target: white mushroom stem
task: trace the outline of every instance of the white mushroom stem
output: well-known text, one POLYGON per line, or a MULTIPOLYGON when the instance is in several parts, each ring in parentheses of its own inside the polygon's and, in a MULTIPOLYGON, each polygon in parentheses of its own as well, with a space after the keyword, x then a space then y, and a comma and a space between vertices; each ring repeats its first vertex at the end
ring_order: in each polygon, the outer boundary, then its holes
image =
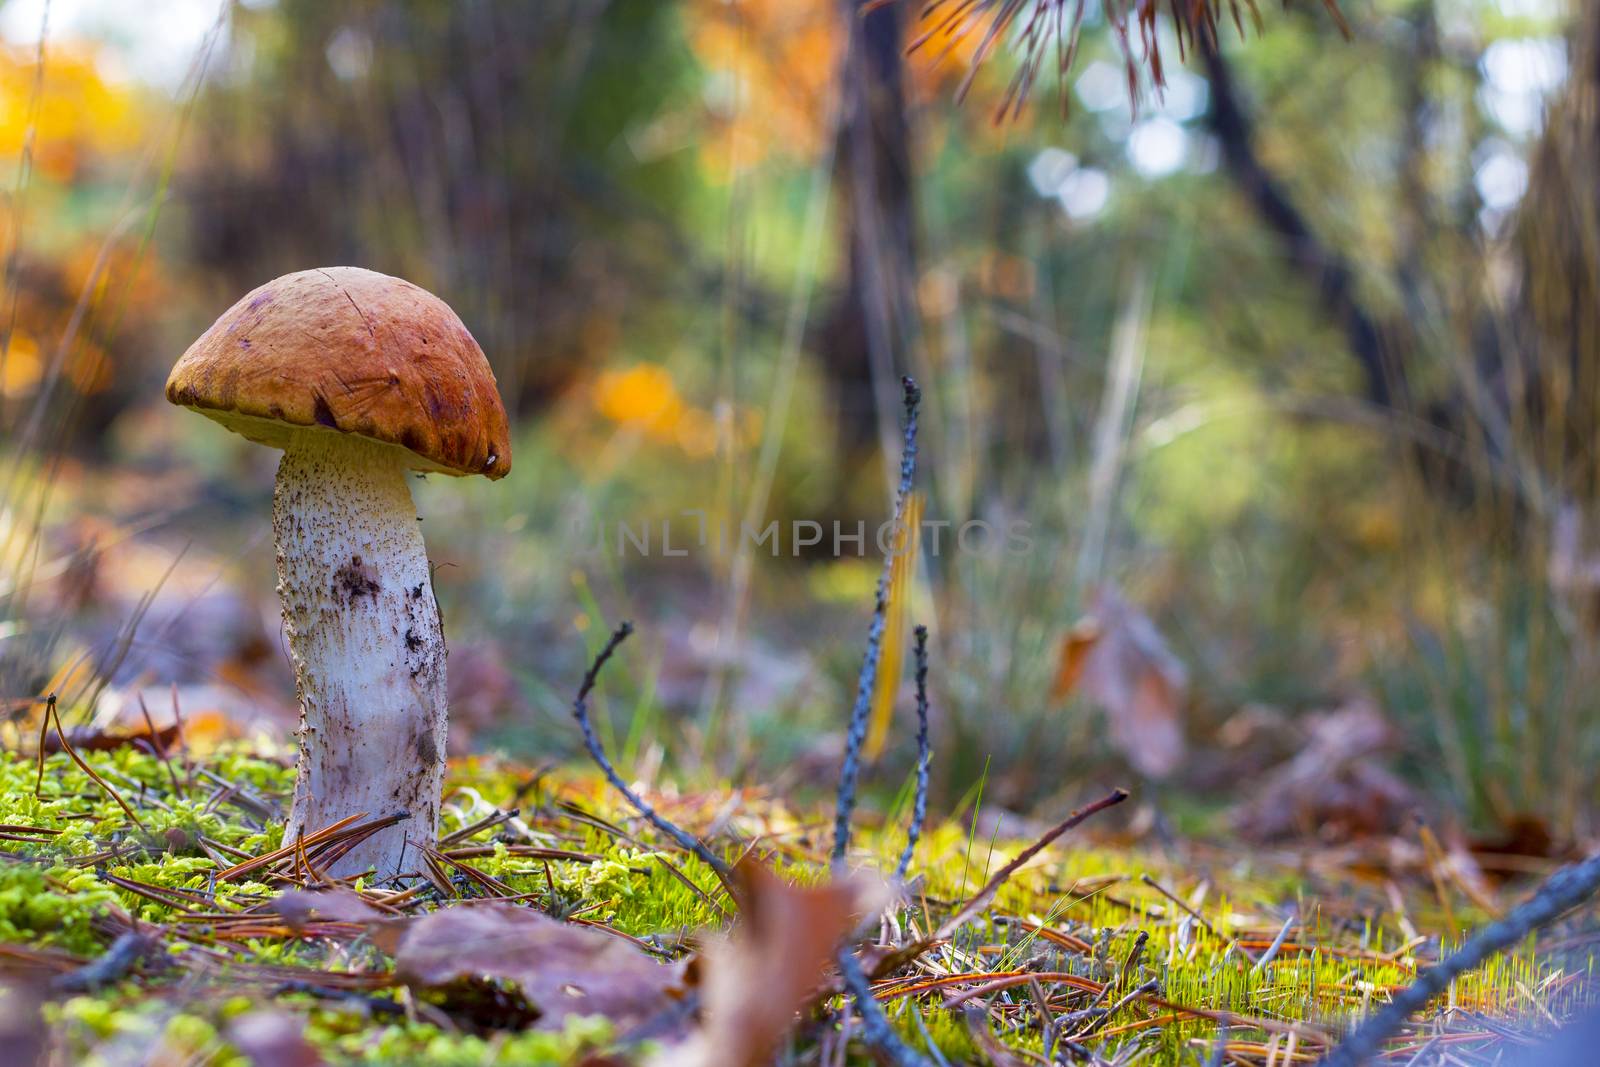
POLYGON ((331 431, 307 430, 293 434, 277 471, 273 515, 279 591, 302 712, 298 771, 285 845, 352 815, 379 817, 402 811, 411 817, 372 835, 328 867, 335 876, 374 868, 380 878, 421 867, 421 856, 405 840, 436 842, 447 734, 446 650, 419 521, 408 486, 404 453, 396 447, 331 431))

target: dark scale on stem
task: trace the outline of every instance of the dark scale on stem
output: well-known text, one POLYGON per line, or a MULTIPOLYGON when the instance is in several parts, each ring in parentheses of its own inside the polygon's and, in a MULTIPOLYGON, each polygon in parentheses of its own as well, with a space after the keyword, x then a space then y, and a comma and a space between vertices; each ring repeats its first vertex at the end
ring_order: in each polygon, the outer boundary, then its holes
POLYGON ((377 579, 364 567, 361 555, 354 555, 346 566, 340 568, 335 575, 335 592, 343 592, 347 598, 351 599, 362 596, 372 596, 381 590, 377 579))

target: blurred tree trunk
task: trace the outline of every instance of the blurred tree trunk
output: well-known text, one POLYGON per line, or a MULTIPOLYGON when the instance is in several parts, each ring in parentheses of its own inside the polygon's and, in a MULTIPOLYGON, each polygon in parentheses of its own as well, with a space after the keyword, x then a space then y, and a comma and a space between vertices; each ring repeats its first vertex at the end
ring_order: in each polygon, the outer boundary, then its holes
MULTIPOLYGON (((1351 260, 1323 239, 1256 151, 1254 123, 1225 56, 1201 33, 1198 47, 1212 88, 1208 125, 1220 143, 1227 171, 1262 223, 1280 239, 1287 260, 1317 291, 1322 310, 1339 326, 1361 374, 1365 395, 1374 405, 1404 413, 1461 440, 1517 482, 1522 498, 1555 494, 1555 500, 1520 499, 1514 506, 1518 513, 1600 498, 1600 246, 1600 189, 1593 177, 1600 168, 1600 5, 1585 5, 1573 28, 1571 79, 1549 111, 1547 127, 1531 155, 1531 178, 1505 258, 1491 246, 1488 262, 1470 256, 1461 278, 1440 277, 1441 261, 1461 258, 1434 254, 1431 271, 1424 242, 1449 238, 1464 247, 1480 244, 1475 211, 1461 217, 1459 234, 1451 230, 1421 180, 1421 146, 1430 107, 1423 68, 1439 55, 1433 3, 1423 0, 1411 12, 1417 70, 1406 95, 1400 187, 1393 212, 1402 244, 1394 280, 1405 301, 1405 315, 1381 315, 1362 299, 1351 260), (1479 298, 1467 328, 1470 367, 1425 391, 1421 383, 1428 352, 1423 309, 1462 284, 1478 294, 1495 285, 1510 299, 1479 298)), ((1419 465, 1430 483, 1453 495, 1476 496, 1481 478, 1472 458, 1418 453, 1419 465)))
POLYGON ((1514 414, 1525 409, 1527 448, 1551 485, 1563 498, 1591 504, 1600 499, 1600 473, 1596 450, 1600 429, 1600 185, 1595 176, 1600 173, 1600 5, 1585 4, 1572 42, 1569 84, 1549 109, 1545 133, 1530 158, 1530 176, 1513 241, 1520 284, 1514 307, 1516 327, 1497 366, 1501 382, 1497 391, 1508 398, 1514 414))
POLYGON ((1195 36, 1210 84, 1209 128, 1220 144, 1226 169, 1263 224, 1277 236, 1291 265, 1315 287, 1322 309, 1342 330, 1349 350, 1359 366, 1365 393, 1374 405, 1384 408, 1401 406, 1408 395, 1406 370, 1378 317, 1361 300, 1352 263, 1322 239, 1290 197, 1282 181, 1270 171, 1257 153, 1253 120, 1237 90, 1232 69, 1213 36, 1201 30, 1195 36))
POLYGON ((841 233, 849 243, 849 281, 820 330, 819 349, 835 407, 841 455, 847 460, 878 443, 892 444, 899 393, 897 379, 909 366, 906 349, 914 331, 916 254, 911 135, 904 74, 902 4, 888 4, 866 12, 870 0, 840 0, 840 17, 845 20, 848 42, 842 73, 837 182, 841 233))

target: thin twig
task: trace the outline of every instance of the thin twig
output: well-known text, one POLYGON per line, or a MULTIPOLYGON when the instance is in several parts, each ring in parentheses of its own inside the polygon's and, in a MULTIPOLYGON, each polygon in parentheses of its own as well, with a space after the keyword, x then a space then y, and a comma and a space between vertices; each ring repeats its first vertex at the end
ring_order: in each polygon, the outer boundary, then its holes
POLYGON ((715 872, 732 894, 731 870, 725 862, 718 858, 697 838, 683 830, 662 816, 627 785, 610 762, 596 735, 588 712, 587 701, 597 681, 600 672, 619 646, 634 631, 631 622, 624 621, 612 634, 585 673, 573 706, 573 714, 582 732, 586 749, 609 782, 655 828, 674 840, 680 847, 696 856, 715 872))
POLYGON ((172 785, 175 797, 183 798, 183 792, 174 769, 168 756, 165 745, 160 736, 146 705, 143 695, 139 693, 138 702, 149 733, 152 748, 166 770, 172 785))
POLYGON ((1144 884, 1154 889, 1161 895, 1184 912, 1209 934, 1223 941, 1229 940, 1219 934, 1209 921, 1194 908, 1160 883, 1147 873, 1142 873, 1140 879, 1144 884))
MULTIPOLYGON (((866 653, 858 676, 858 688, 848 725, 846 750, 837 792, 837 803, 832 860, 836 867, 841 864, 848 850, 860 768, 860 761, 882 650, 882 640, 889 599, 890 578, 895 552, 886 552, 877 585, 874 610, 868 633, 866 653)), ((921 397, 917 383, 908 376, 902 379, 906 417, 904 429, 899 483, 895 501, 893 519, 896 529, 902 525, 906 501, 912 490, 917 452, 918 409, 921 397)))
POLYGON ((946 940, 985 908, 993 899, 1002 885, 1035 856, 1067 831, 1074 828, 1094 815, 1127 799, 1129 795, 1125 789, 1117 788, 1106 796, 1074 812, 999 870, 978 893, 941 925, 934 935, 934 940, 946 940))
MULTIPOLYGON (((45 699, 46 707, 41 719, 39 733, 37 741, 37 772, 34 793, 35 798, 43 798, 42 790, 46 753, 46 746, 48 730, 51 719, 51 710, 57 697, 54 693, 49 693, 45 699)), ((0 349, 2 355, 4 349, 0 349)))
MULTIPOLYGON (((1080 1031, 1069 1036, 1074 1039, 1084 1038, 1107 1020, 1115 1016, 1130 1003, 1145 996, 1157 993, 1159 989, 1159 981, 1154 977, 1128 992, 1080 1031)), ((1109 990, 1112 983, 1107 982, 1102 991, 1109 990)))
MULTIPOLYGON (((83 772, 114 800, 141 832, 149 832, 136 812, 123 798, 120 793, 91 768, 70 744, 60 718, 56 696, 53 692, 46 699, 46 718, 53 721, 62 749, 83 772)), ((40 767, 42 773, 43 761, 43 752, 41 748, 40 767)))
POLYGON ((179 748, 183 753, 183 760, 186 776, 192 788, 194 776, 194 769, 189 755, 190 751, 186 734, 184 721, 181 710, 177 683, 173 682, 171 688, 171 703, 179 748))
POLYGON ((1504 918, 1480 928, 1459 950, 1419 974, 1414 983, 1394 996, 1391 1002, 1351 1032, 1321 1063, 1325 1067, 1357 1067, 1375 1057, 1386 1040, 1404 1026, 1411 1014, 1424 1008, 1434 997, 1444 992, 1456 978, 1590 899, 1600 886, 1600 853, 1556 871, 1529 900, 1511 910, 1504 918))
POLYGON ((917 774, 912 818, 908 830, 908 838, 897 868, 896 877, 901 883, 905 880, 926 818, 931 757, 927 687, 928 664, 927 649, 928 629, 923 624, 914 628, 915 683, 916 687, 916 711, 918 722, 917 747, 918 751, 917 774))
POLYGON ((446 848, 458 842, 467 840, 478 833, 502 824, 520 815, 520 809, 514 807, 509 810, 496 812, 440 838, 439 846, 446 848))
POLYGON ((1099 800, 1074 812, 1002 868, 972 897, 931 933, 917 940, 886 953, 874 963, 873 977, 883 977, 941 943, 950 940, 960 928, 977 916, 991 903, 1002 885, 1040 852, 1067 831, 1079 825, 1094 815, 1127 799, 1128 791, 1118 788, 1099 800))

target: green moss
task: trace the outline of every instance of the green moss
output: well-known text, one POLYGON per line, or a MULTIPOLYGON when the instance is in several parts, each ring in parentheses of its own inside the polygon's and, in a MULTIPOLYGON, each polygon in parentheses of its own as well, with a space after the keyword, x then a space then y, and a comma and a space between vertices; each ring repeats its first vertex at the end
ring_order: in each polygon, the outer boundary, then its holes
MULTIPOLYGON (((0 823, 60 832, 34 841, 6 841, 0 868, 0 940, 25 952, 53 950, 94 958, 107 948, 111 916, 134 917, 162 932, 176 966, 49 1004, 46 1016, 71 1063, 112 1062, 121 1047, 165 1047, 178 1059, 228 1065, 245 1062, 228 1043, 228 1022, 266 1002, 302 1021, 301 1031, 332 1064, 570 1064, 616 1040, 605 1020, 574 1020, 562 1032, 450 1030, 436 1012, 386 988, 370 995, 392 1007, 283 990, 281 980, 222 981, 194 982, 229 954, 240 964, 309 968, 308 973, 385 970, 388 961, 364 936, 336 943, 268 931, 243 942, 212 943, 205 915, 242 912, 277 894, 275 881, 216 882, 217 856, 261 854, 278 846, 282 831, 272 811, 289 794, 293 771, 283 762, 226 749, 196 768, 167 768, 149 755, 125 749, 89 756, 99 775, 137 809, 142 828, 93 780, 63 755, 50 756, 38 797, 34 762, 12 754, 0 758, 0 823), (162 889, 198 894, 197 917, 160 895, 162 889)), ((1387 896, 1353 883, 1322 883, 1243 856, 1204 852, 1203 877, 1156 854, 1075 844, 1047 851, 1003 885, 990 912, 923 957, 933 973, 982 976, 1022 969, 1115 983, 1103 1007, 1150 978, 1178 1013, 1132 998, 1081 1040, 1108 1056, 1135 1045, 1156 1065, 1186 1063, 1215 1037, 1216 1025, 1194 1011, 1339 1031, 1359 1012, 1412 980, 1417 965, 1387 896), (1292 905, 1301 919, 1283 951, 1264 969, 1252 966, 1292 905), (1202 927, 1140 878, 1145 875, 1189 899, 1207 920, 1202 927), (1087 954, 1062 945, 1060 934, 1093 946, 1087 954), (1141 934, 1146 943, 1134 968, 1126 960, 1141 934), (1058 933, 1054 941, 1036 932, 1040 922, 1058 933)), ((726 926, 735 908, 711 871, 679 852, 653 849, 654 836, 590 774, 555 776, 520 797, 524 770, 482 758, 454 768, 442 819, 446 835, 520 803, 518 818, 455 843, 485 849, 466 862, 547 908, 676 947, 685 935, 726 926), (518 853, 513 842, 577 855, 547 860, 518 853)), ((919 848, 912 901, 895 915, 904 933, 928 932, 1026 844, 974 833, 966 821, 930 825, 919 848)), ((740 841, 763 838, 779 871, 798 882, 819 882, 829 870, 811 831, 820 816, 748 800, 733 809, 730 826, 740 841)), ((961 985, 885 999, 889 1019, 914 1047, 936 1046, 952 1062, 979 1058, 964 1005, 949 1008, 944 998, 986 980, 978 976, 961 985)), ((1457 1004, 1492 1013, 1519 1012, 1556 971, 1527 951, 1497 960, 1460 980, 1451 994, 1457 1004)), ((984 998, 1011 1047, 1045 1052, 1035 1013, 1040 992, 1056 1015, 1084 1008, 1088 997, 1059 979, 1043 979, 1037 992, 1017 985, 984 998)), ((902 828, 864 828, 858 848, 888 870, 903 844, 902 828)), ((1408 900, 1408 921, 1438 931, 1447 927, 1430 887, 1408 900)), ((684 797, 683 822, 723 805, 684 797)), ((1247 1023, 1235 1032, 1239 1042, 1270 1038, 1247 1023)), ((1467 924, 1481 917, 1456 901, 1455 918, 1467 924)), ((815 1024, 796 1033, 797 1048, 819 1036, 815 1024)))

